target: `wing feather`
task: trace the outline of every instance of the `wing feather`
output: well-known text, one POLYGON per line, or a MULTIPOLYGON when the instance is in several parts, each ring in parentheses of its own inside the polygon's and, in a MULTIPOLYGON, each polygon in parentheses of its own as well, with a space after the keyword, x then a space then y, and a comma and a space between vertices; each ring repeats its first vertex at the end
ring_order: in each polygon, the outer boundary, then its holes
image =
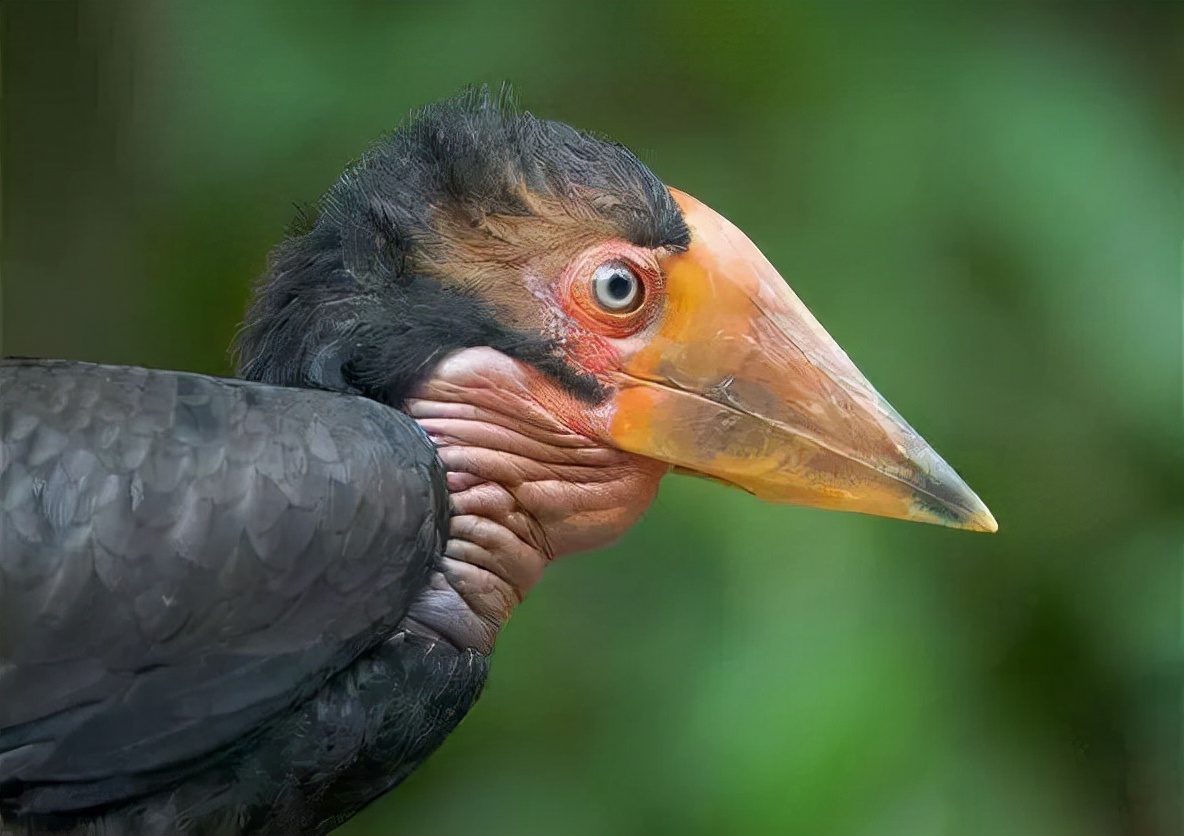
POLYGON ((60 361, 4 361, 0 374, 0 782, 82 781, 176 767, 256 731, 393 631, 425 580, 442 542, 447 504, 442 467, 418 425, 396 411, 362 398, 178 373, 60 361))

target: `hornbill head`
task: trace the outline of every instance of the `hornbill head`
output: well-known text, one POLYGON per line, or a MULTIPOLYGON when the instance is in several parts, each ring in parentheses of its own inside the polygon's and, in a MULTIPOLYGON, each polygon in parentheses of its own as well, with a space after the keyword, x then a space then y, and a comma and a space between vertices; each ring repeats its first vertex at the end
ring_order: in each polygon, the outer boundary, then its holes
POLYGON ((772 501, 906 519, 982 531, 997 530, 992 514, 948 464, 880 396, 745 234, 699 200, 663 184, 626 147, 519 112, 480 91, 423 110, 350 167, 322 200, 306 228, 277 248, 240 338, 240 373, 251 379, 359 393, 409 412, 440 446, 459 513, 498 506, 506 520, 520 512, 529 518, 519 531, 537 530, 548 556, 598 545, 620 533, 648 505, 660 477, 671 469, 708 476, 772 501))

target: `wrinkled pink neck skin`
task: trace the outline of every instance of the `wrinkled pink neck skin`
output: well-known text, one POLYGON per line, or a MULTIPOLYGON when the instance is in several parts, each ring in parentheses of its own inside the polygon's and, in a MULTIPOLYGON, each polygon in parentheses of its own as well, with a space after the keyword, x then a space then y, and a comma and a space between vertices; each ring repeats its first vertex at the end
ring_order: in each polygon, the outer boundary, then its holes
POLYGON ((615 449, 568 426, 588 426, 582 417, 590 410, 532 368, 489 348, 471 348, 449 355, 406 404, 406 410, 431 437, 446 468, 454 515, 441 571, 413 607, 409 616, 422 629, 454 644, 489 653, 498 632, 553 558, 610 544, 625 532, 652 503, 667 465, 615 449))

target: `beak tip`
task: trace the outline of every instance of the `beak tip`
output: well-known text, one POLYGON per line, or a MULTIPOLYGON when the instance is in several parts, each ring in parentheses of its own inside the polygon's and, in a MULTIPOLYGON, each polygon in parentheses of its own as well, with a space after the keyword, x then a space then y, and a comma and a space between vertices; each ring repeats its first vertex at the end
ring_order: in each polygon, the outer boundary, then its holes
POLYGON ((987 533, 996 533, 998 530, 998 524, 996 520, 989 510, 984 505, 982 508, 964 522, 960 527, 970 531, 975 531, 987 533))
POLYGON ((923 492, 915 498, 914 508, 923 520, 963 530, 991 533, 998 532, 998 523, 986 505, 961 477, 931 448, 926 448, 923 455, 914 458, 917 468, 924 476, 918 482, 923 492))
POLYGON ((998 529, 998 524, 994 516, 985 504, 971 488, 963 481, 959 480, 963 502, 958 503, 960 515, 959 527, 967 530, 988 533, 996 533, 998 529))
POLYGON ((955 507, 946 506, 937 511, 932 506, 916 508, 910 518, 916 521, 936 524, 944 527, 975 532, 994 533, 998 531, 998 524, 992 513, 980 502, 976 502, 972 509, 960 505, 955 507))
POLYGON ((948 506, 945 510, 950 513, 946 518, 946 525, 964 530, 988 533, 996 533, 998 529, 998 524, 995 518, 988 508, 979 498, 965 483, 961 483, 962 493, 961 501, 954 505, 948 506))

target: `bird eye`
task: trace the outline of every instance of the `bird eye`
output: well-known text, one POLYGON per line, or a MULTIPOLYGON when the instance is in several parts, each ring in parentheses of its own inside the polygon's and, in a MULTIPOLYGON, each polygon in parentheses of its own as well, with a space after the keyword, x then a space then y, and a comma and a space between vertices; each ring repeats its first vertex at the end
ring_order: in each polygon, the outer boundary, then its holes
POLYGON ((630 312, 640 306, 642 298, 642 283, 630 267, 620 262, 610 262, 597 268, 592 280, 593 295, 597 303, 605 310, 614 313, 630 312))

